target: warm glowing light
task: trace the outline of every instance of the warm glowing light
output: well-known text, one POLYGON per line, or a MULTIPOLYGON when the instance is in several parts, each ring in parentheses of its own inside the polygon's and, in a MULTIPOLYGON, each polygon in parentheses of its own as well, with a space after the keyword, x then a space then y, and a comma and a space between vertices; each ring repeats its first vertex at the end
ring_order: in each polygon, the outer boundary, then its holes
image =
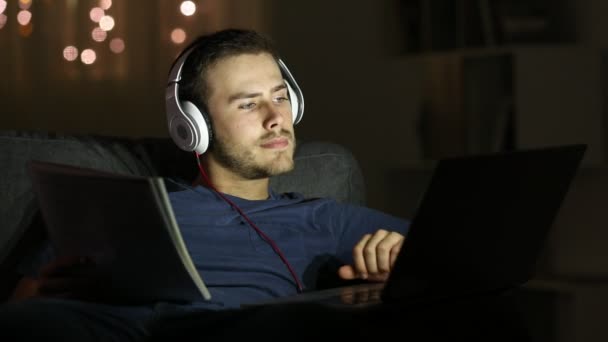
POLYGON ((63 53, 63 57, 68 61, 75 61, 78 57, 78 49, 74 46, 68 46, 64 48, 63 53))
POLYGON ((18 29, 19 30, 19 34, 24 37, 29 37, 33 31, 33 25, 31 22, 26 25, 20 25, 18 29))
POLYGON ((107 32, 98 27, 95 27, 92 31, 91 36, 94 41, 99 42, 103 42, 107 37, 107 32))
POLYGON ((94 22, 99 22, 101 18, 105 15, 105 11, 101 8, 99 7, 95 7, 91 9, 89 13, 90 19, 94 22))
POLYGON ((184 30, 180 28, 175 28, 171 33, 171 38, 172 42, 176 44, 180 44, 184 42, 186 39, 186 34, 184 30))
POLYGON ((80 56, 82 62, 85 64, 89 65, 94 63, 96 59, 96 54, 94 50, 90 49, 86 49, 84 50, 83 50, 80 56))
POLYGON ((182 14, 186 16, 190 16, 194 14, 196 10, 196 6, 194 2, 192 1, 183 1, 180 6, 180 10, 182 14))
POLYGON ((20 10, 17 16, 17 20, 19 23, 19 24, 24 26, 28 24, 30 21, 32 17, 32 13, 26 10, 22 10, 21 12, 20 10))
POLYGON ((7 17, 5 14, 0 14, 0 29, 4 27, 6 23, 8 18, 7 17))
POLYGON ((28 10, 31 6, 31 0, 19 0, 19 8, 23 10, 28 10))
POLYGON ((99 5, 102 9, 107 10, 112 6, 112 0, 100 0, 99 3, 99 5))
POLYGON ((115 24, 113 17, 112 17, 108 15, 104 15, 99 21, 99 26, 102 30, 107 31, 108 31, 112 30, 115 24))
POLYGON ((111 51, 117 54, 123 52, 125 48, 125 44, 123 40, 120 38, 115 38, 111 40, 109 45, 111 51))
POLYGON ((0 14, 2 14, 5 10, 7 6, 7 2, 4 0, 0 0, 0 14))

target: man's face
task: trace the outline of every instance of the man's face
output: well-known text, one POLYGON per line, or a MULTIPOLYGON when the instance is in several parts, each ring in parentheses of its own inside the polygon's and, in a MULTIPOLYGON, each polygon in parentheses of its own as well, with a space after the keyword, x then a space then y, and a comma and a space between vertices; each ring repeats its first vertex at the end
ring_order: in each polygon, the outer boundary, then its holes
POLYGON ((210 158, 224 168, 245 179, 259 179, 293 170, 293 155, 295 147, 291 108, 286 87, 277 63, 269 53, 244 54, 223 59, 212 65, 207 71, 207 84, 210 90, 207 105, 212 122, 214 138, 212 147, 208 153, 210 158))

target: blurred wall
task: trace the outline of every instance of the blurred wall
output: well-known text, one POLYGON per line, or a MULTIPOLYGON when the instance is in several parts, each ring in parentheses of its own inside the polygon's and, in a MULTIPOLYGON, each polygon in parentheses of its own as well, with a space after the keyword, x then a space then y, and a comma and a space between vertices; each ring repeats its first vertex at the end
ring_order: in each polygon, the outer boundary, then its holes
POLYGON ((91 31, 96 25, 89 17, 89 11, 100 2, 96 0, 66 0, 44 1, 32 1, 32 26, 30 35, 22 35, 23 28, 15 20, 18 10, 17 1, 10 1, 4 13, 8 18, 6 24, 0 30, 0 67, 3 80, 0 84, 0 129, 32 129, 51 130, 72 133, 88 133, 133 136, 165 136, 164 93, 168 72, 172 62, 184 45, 197 35, 237 24, 255 28, 264 31, 267 23, 266 14, 260 0, 210 0, 198 1, 197 13, 189 18, 179 12, 180 1, 114 0, 106 13, 115 19, 115 25, 102 43, 91 40, 91 31), (97 52, 97 60, 92 64, 86 65, 77 60, 70 62, 63 59, 62 50, 69 45, 77 47, 81 51, 89 47, 97 52), (110 39, 119 37, 125 41, 125 50, 119 54, 111 53, 108 48, 110 39), (171 43, 171 31, 181 27, 187 34, 185 41, 180 44, 171 43))
MULTIPOLYGON (((361 163, 368 184, 368 205, 402 215, 410 213, 412 208, 401 210, 395 200, 403 190, 395 188, 394 183, 413 169, 426 170, 421 124, 421 117, 429 101, 440 111, 435 114, 441 125, 431 130, 430 141, 445 152, 456 154, 462 152, 462 135, 469 127, 462 116, 462 56, 468 56, 468 51, 459 50, 442 54, 427 53, 403 54, 404 35, 398 0, 380 1, 352 0, 321 1, 235 0, 199 0, 195 16, 185 17, 178 12, 180 1, 142 0, 115 0, 108 11, 117 21, 108 38, 123 37, 127 48, 117 56, 101 48, 105 43, 91 42, 89 11, 97 2, 92 0, 42 0, 33 2, 33 32, 25 38, 14 18, 18 10, 15 2, 10 2, 6 12, 9 21, 0 30, 0 68, 4 81, 0 83, 0 129, 38 129, 68 132, 136 136, 166 136, 164 108, 164 90, 169 67, 180 49, 198 34, 228 27, 253 28, 269 34, 276 40, 286 62, 304 91, 306 107, 304 119, 296 129, 301 139, 329 140, 345 145, 353 151, 361 163), (82 49, 89 47, 99 49, 98 61, 90 66, 64 60, 60 50, 71 43, 82 49), (171 30, 182 27, 188 35, 183 44, 173 44, 170 39, 171 30)), ((576 21, 577 41, 593 54, 605 46, 608 40, 602 15, 608 6, 602 1, 560 1, 569 5, 576 21)), ((578 126, 597 129, 589 134, 583 129, 572 138, 588 135, 602 145, 604 124, 597 78, 590 92, 580 91, 576 101, 582 101, 592 93, 595 113, 587 117, 600 122, 578 126)), ((553 112, 541 117, 530 131, 533 136, 536 129, 548 129, 546 123, 558 123, 553 112)), ((534 94, 526 93, 529 112, 538 112, 537 108, 560 108, 536 103, 534 94)), ((564 93, 557 83, 544 89, 543 98, 552 101, 556 94, 564 93)), ((542 85, 542 74, 536 75, 526 72, 520 73, 542 85)), ((581 66, 564 64, 563 68, 576 68, 581 66)), ((593 75, 595 69, 587 68, 585 73, 593 75)), ((496 49, 497 54, 512 52, 496 49)), ((596 155, 603 159, 603 148, 596 155)), ((575 122, 575 117, 560 122, 575 122)), ((560 64, 554 61, 555 69, 559 70, 560 64)), ((586 85, 569 84, 572 88, 586 85)))
POLYGON ((289 6, 274 6, 272 31, 286 62, 297 79, 305 95, 305 117, 296 130, 300 137, 306 139, 330 140, 343 144, 353 150, 361 164, 366 178, 369 203, 373 207, 386 208, 387 168, 419 160, 420 153, 415 123, 420 110, 425 61, 419 56, 404 57, 399 52, 401 35, 398 29, 399 24, 394 1, 333 1, 311 0, 290 2, 289 6))
POLYGON ((114 17, 116 24, 104 42, 91 41, 91 31, 95 24, 89 18, 89 11, 98 1, 34 1, 31 9, 33 31, 25 37, 15 19, 18 9, 16 3, 10 3, 5 12, 9 19, 0 31, 0 66, 5 81, 0 83, 0 129, 38 129, 64 132, 136 136, 165 136, 164 89, 169 68, 180 49, 198 34, 228 27, 253 28, 269 34, 276 40, 285 59, 304 91, 306 102, 305 118, 297 129, 300 138, 329 140, 346 145, 357 155, 369 181, 370 206, 382 207, 384 170, 387 165, 419 158, 414 123, 420 102, 421 59, 403 58, 393 51, 399 43, 398 19, 394 13, 394 2, 352 1, 290 1, 289 5, 273 0, 198 0, 197 13, 191 17, 183 17, 178 10, 180 1, 129 1, 115 0, 106 13, 114 17), (78 60, 68 63, 60 52, 66 45, 74 45, 79 49, 92 48, 97 51, 97 59, 92 65, 85 65, 78 60), (107 47, 108 40, 117 37, 124 39, 126 48, 121 54, 109 53, 107 47), (182 27, 188 35, 184 43, 176 45, 170 41, 171 29, 182 27))

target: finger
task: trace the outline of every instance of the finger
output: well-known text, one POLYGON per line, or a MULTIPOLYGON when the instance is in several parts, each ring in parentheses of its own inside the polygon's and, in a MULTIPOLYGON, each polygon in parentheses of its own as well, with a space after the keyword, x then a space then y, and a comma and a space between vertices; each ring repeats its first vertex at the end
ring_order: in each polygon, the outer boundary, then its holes
POLYGON ((40 276, 49 276, 56 272, 56 270, 61 268, 65 266, 65 265, 69 263, 68 259, 64 258, 58 258, 42 266, 39 272, 40 276))
POLYGON ((354 269, 358 277, 362 279, 367 279, 368 273, 366 266, 366 262, 364 254, 364 250, 367 244, 371 237, 371 234, 365 234, 362 238, 355 246, 353 249, 353 263, 354 269))
POLYGON ((381 229, 376 231, 367 242, 364 251, 365 264, 367 268, 368 274, 375 275, 379 273, 378 262, 378 247, 380 244, 386 237, 389 233, 388 231, 381 229))
POLYGON ((391 232, 386 234, 382 240, 378 244, 376 250, 376 255, 378 266, 378 274, 389 273, 392 268, 391 254, 393 253, 393 248, 400 245, 403 240, 403 235, 396 232, 391 232))
POLYGON ((386 282, 389 277, 390 273, 386 272, 388 273, 382 273, 370 274, 368 281, 373 282, 386 282))
POLYGON ((45 281, 44 285, 39 288, 39 294, 43 296, 75 299, 84 300, 92 300, 102 295, 102 288, 98 287, 96 283, 92 282, 88 279, 75 279, 71 278, 69 279, 53 279, 45 281))
POLYGON ((72 268, 79 265, 84 265, 87 261, 84 257, 78 256, 62 256, 50 262, 41 268, 40 273, 41 276, 48 276, 59 275, 72 268))
POLYGON ((41 278, 39 284, 39 292, 44 295, 51 295, 59 293, 67 292, 71 292, 76 285, 74 280, 69 278, 41 278))
POLYGON ((343 265, 345 266, 341 266, 338 270, 338 274, 341 279, 347 280, 351 280, 357 278, 357 274, 353 266, 349 265, 343 265))
POLYGON ((59 277, 56 276, 52 277, 40 277, 38 283, 39 290, 44 293, 61 292, 72 292, 76 293, 85 292, 102 285, 102 279, 86 276, 65 276, 59 277))
POLYGON ((404 237, 399 243, 394 245, 391 249, 390 256, 390 269, 392 270, 394 267, 395 262, 401 250, 401 248, 405 239, 404 237))

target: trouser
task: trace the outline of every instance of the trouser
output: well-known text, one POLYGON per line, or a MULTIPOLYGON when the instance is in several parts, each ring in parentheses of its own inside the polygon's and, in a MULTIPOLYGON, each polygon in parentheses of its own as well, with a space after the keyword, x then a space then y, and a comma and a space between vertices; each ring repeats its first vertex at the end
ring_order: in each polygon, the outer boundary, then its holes
POLYGON ((143 341, 148 335, 147 324, 156 318, 156 313, 153 307, 139 306, 133 307, 109 305, 50 298, 38 298, 23 301, 4 304, 0 307, 0 340, 7 341, 143 341))
POLYGON ((265 340, 312 341, 327 337, 355 340, 377 340, 391 337, 411 341, 452 338, 462 338, 468 341, 531 341, 517 311, 492 297, 481 300, 467 300, 444 303, 413 305, 406 307, 395 305, 383 305, 366 308, 341 308, 312 303, 276 305, 220 310, 182 310, 179 306, 163 305, 139 306, 120 306, 55 299, 39 299, 7 304, 0 306, 0 341, 38 341, 42 339, 54 341, 173 341, 192 340, 215 341, 233 341, 260 337, 265 340))
MULTIPOLYGON (((261 325, 272 323, 273 318, 279 326, 285 325, 283 320, 294 313, 286 315, 282 308, 279 317, 267 317, 277 315, 276 310, 284 306, 271 307, 267 309, 262 307, 254 307, 242 309, 208 310, 167 303, 160 303, 151 305, 124 306, 54 298, 36 298, 22 301, 8 303, 0 305, 0 341, 60 341, 64 342, 107 341, 119 341, 123 342, 156 340, 163 341, 178 335, 205 336, 205 340, 227 336, 251 336, 260 320, 266 321, 261 325)), ((300 311, 294 316, 307 315, 306 311, 300 311)))

